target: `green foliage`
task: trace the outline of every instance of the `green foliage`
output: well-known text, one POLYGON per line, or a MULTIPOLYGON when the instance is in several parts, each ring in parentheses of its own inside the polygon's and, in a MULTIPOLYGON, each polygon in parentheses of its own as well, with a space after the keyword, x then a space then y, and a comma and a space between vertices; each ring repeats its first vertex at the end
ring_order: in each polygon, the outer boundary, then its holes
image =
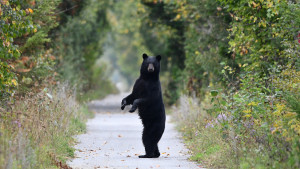
POLYGON ((62 84, 51 90, 46 88, 42 91, 38 93, 33 93, 25 95, 22 99, 20 99, 9 109, 4 109, 0 108, 1 117, 0 122, 0 139, 1 145, 0 164, 0 168, 47 168, 66 167, 66 160, 74 156, 74 140, 73 136, 85 131, 85 120, 89 117, 91 117, 91 113, 87 111, 85 107, 80 108, 78 104, 76 103, 74 94, 67 90, 69 88, 66 84, 62 84))
MULTIPOLYGON (((56 54, 60 55, 61 60, 60 71, 64 79, 71 82, 72 85, 76 85, 78 90, 79 96, 90 90, 92 91, 98 89, 97 86, 101 86, 102 82, 104 85, 109 84, 108 80, 103 78, 104 72, 102 68, 98 68, 96 64, 95 66, 96 61, 102 53, 103 40, 107 31, 108 25, 106 18, 106 9, 109 5, 108 1, 102 1, 97 3, 87 2, 84 3, 82 9, 78 15, 78 16, 73 18, 69 17, 68 22, 60 28, 60 36, 56 45, 58 50, 56 54)), ((113 87, 105 88, 110 90, 106 92, 113 92, 113 87)))
POLYGON ((300 22, 299 16, 300 12, 298 4, 286 1, 269 0, 267 1, 240 1, 236 3, 229 1, 220 1, 226 6, 228 11, 234 13, 230 16, 234 19, 231 23, 230 34, 231 39, 229 43, 230 45, 230 49, 233 53, 232 55, 236 58, 238 63, 252 63, 250 68, 266 72, 267 72, 271 65, 277 63, 280 65, 287 63, 287 59, 291 59, 289 63, 300 61, 296 61, 299 55, 299 45, 296 43, 295 38, 298 34, 300 22))
POLYGON ((287 104, 292 111, 297 113, 297 118, 300 119, 300 104, 299 99, 300 101, 300 97, 299 93, 297 94, 298 93, 294 94, 288 93, 286 94, 285 95, 285 99, 287 102, 287 104))
POLYGON ((228 42, 226 38, 228 34, 227 30, 230 19, 228 13, 221 8, 219 1, 145 1, 143 3, 147 7, 143 15, 143 22, 141 30, 147 46, 154 53, 159 53, 164 56, 162 61, 163 69, 162 75, 169 77, 167 82, 162 82, 167 86, 163 86, 165 98, 168 105, 174 104, 178 98, 182 90, 184 93, 195 94, 200 97, 205 91, 205 88, 212 83, 218 82, 220 78, 220 73, 221 67, 219 63, 227 60, 230 56, 227 54, 228 42))
POLYGON ((162 69, 161 67, 162 75, 167 77, 161 79, 166 81, 161 83, 165 86, 163 86, 163 91, 165 99, 166 104, 169 105, 174 104, 179 97, 180 90, 179 90, 182 86, 182 71, 185 67, 184 63, 185 57, 184 45, 185 39, 184 32, 185 34, 185 26, 184 21, 175 19, 177 15, 178 11, 178 7, 176 3, 171 2, 167 2, 159 1, 161 2, 144 0, 142 2, 144 5, 144 12, 141 16, 143 20, 142 26, 140 30, 142 34, 145 41, 145 45, 155 54, 159 54, 163 56, 161 61, 162 69))
MULTIPOLYGON (((115 90, 105 74, 105 66, 91 66, 99 56, 98 49, 102 48, 100 41, 107 27, 103 1, 95 6, 87 3, 83 5, 82 1, 77 3, 85 6, 88 10, 83 10, 83 14, 74 19, 60 25, 62 29, 58 29, 60 19, 70 11, 60 10, 59 8, 69 2, 57 0, 28 0, 24 1, 12 0, 1 0, 0 5, 0 83, 0 140, 1 144, 0 151, 0 168, 47 168, 66 167, 65 163, 67 159, 74 156, 74 150, 73 146, 74 140, 72 136, 85 131, 85 118, 93 116, 86 108, 79 110, 73 93, 67 92, 71 87, 67 85, 59 85, 63 82, 71 79, 63 79, 58 70, 60 65, 78 66, 83 74, 80 78, 88 78, 85 84, 85 89, 91 89, 102 97, 115 90), (75 61, 66 62, 62 56, 70 57, 70 50, 61 51, 54 47, 71 49, 68 43, 63 44, 59 40, 58 35, 64 35, 64 42, 72 42, 73 47, 79 47, 79 51, 75 61), (75 41, 64 34, 66 29, 72 32, 71 26, 75 26, 74 30, 82 32, 75 41), (82 22, 85 18, 88 22, 87 26, 82 22), (97 36, 92 36, 97 32, 97 36)), ((71 78, 76 76, 77 72, 73 72, 71 78)), ((81 11, 82 6, 73 11, 81 11)), ((88 91, 80 90, 80 94, 88 91)))
POLYGON ((19 46, 16 39, 35 32, 37 28, 37 25, 33 23, 32 17, 33 9, 29 8, 25 10, 21 5, 21 1, 10 1, 1 1, 0 6, 0 14, 1 18, 0 23, 0 42, 1 46, 0 51, 0 100, 8 96, 14 92, 13 88, 17 86, 16 74, 12 71, 13 67, 9 64, 20 56, 19 46))
POLYGON ((120 70, 122 74, 126 79, 129 85, 133 85, 134 82, 139 75, 140 64, 142 63, 142 54, 146 52, 149 56, 153 53, 149 51, 146 46, 141 32, 140 31, 143 21, 139 16, 146 12, 140 1, 129 0, 127 1, 119 1, 113 4, 112 8, 108 11, 108 15, 109 21, 111 28, 109 35, 106 42, 106 47, 113 51, 109 58, 113 64, 116 61, 115 67, 120 70))
POLYGON ((52 35, 51 34, 50 31, 58 26, 58 22, 56 21, 57 17, 56 11, 59 4, 61 0, 36 0, 35 3, 35 7, 36 7, 35 11, 32 15, 33 22, 38 24, 38 30, 35 30, 36 32, 33 36, 29 37, 26 42, 21 48, 22 52, 25 53, 31 52, 30 53, 41 51, 41 50, 44 46, 45 43, 49 43, 52 39, 48 37, 52 35))
MULTIPOLYGON (((229 156, 233 161, 228 159, 223 161, 221 165, 231 168, 299 168, 299 134, 300 130, 299 113, 299 44, 299 13, 299 4, 292 1, 263 0, 253 1, 242 1, 220 0, 218 1, 193 1, 169 2, 177 4, 178 12, 176 19, 188 22, 187 26, 185 44, 185 88, 182 92, 194 96, 194 93, 203 103, 197 108, 204 109, 205 100, 210 99, 212 107, 206 108, 207 116, 203 117, 202 112, 187 115, 180 120, 185 134, 189 136, 187 139, 194 154, 193 159, 216 166, 221 163, 205 157, 202 151, 197 151, 209 145, 202 146, 197 142, 206 142, 211 138, 221 138, 218 143, 224 143, 228 149, 220 149, 221 156, 229 156), (196 132, 204 135, 209 132, 208 138, 191 136, 196 132), (194 118, 199 118, 194 121, 196 127, 187 122, 194 118), (206 121, 205 125, 199 121, 206 121)), ((195 107, 190 105, 191 110, 181 111, 182 112, 194 111, 195 107)), ((181 103, 184 108, 185 103, 181 103)))

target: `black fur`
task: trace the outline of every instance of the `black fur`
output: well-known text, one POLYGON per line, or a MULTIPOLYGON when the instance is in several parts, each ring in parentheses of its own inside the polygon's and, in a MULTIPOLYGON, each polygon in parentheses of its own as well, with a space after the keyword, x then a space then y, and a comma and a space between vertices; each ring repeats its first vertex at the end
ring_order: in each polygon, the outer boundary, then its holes
POLYGON ((165 114, 165 110, 162 97, 160 79, 159 81, 160 64, 161 56, 159 55, 155 57, 150 57, 143 53, 143 62, 141 66, 140 73, 140 77, 136 81, 134 85, 132 93, 123 99, 121 105, 122 111, 126 105, 133 105, 129 111, 130 112, 134 112, 138 107, 139 113, 140 118, 144 126, 142 138, 146 153, 147 154, 139 156, 141 158, 156 158, 160 156, 160 153, 158 147, 158 143, 162 136, 165 128, 165 122, 166 118, 165 114))

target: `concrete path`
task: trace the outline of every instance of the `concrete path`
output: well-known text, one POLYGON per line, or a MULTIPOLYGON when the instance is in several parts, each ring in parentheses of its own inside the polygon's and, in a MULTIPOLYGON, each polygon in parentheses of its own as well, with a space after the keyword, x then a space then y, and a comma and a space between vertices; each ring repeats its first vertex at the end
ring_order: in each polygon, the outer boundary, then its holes
POLYGON ((77 135, 78 144, 74 147, 77 149, 75 153, 76 158, 68 162, 69 166, 75 169, 89 169, 100 168, 123 169, 148 169, 152 168, 167 169, 176 169, 174 168, 186 169, 201 168, 196 164, 187 160, 188 156, 187 151, 179 137, 179 133, 174 128, 174 124, 170 123, 170 118, 168 115, 167 119, 166 130, 159 144, 161 155, 159 158, 149 159, 139 159, 138 156, 144 154, 144 149, 141 138, 142 130, 142 125, 138 116, 136 113, 128 113, 129 105, 126 110, 122 111, 120 109, 120 103, 125 94, 112 95, 101 101, 95 101, 90 104, 90 109, 96 112, 95 118, 91 119, 87 122, 87 134, 77 135))

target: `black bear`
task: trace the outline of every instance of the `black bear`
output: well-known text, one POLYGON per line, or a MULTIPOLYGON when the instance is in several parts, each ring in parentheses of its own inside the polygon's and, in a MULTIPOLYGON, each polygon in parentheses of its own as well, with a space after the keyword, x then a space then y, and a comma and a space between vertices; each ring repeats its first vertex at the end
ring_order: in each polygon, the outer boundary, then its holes
POLYGON ((166 119, 165 110, 162 97, 161 86, 159 78, 161 56, 151 57, 146 54, 143 54, 143 62, 141 66, 140 73, 140 77, 136 81, 134 85, 132 93, 123 99, 121 103, 121 109, 123 110, 127 104, 132 106, 129 112, 134 112, 138 108, 140 118, 144 127, 143 132, 142 139, 145 149, 146 154, 138 157, 141 158, 159 158, 160 154, 158 147, 158 143, 162 136, 165 128, 165 121, 166 119))

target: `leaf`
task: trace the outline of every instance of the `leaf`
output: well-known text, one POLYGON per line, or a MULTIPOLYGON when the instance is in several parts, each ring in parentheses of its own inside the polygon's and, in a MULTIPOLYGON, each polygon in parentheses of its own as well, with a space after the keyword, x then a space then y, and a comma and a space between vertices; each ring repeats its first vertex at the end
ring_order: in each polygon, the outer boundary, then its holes
POLYGON ((218 95, 218 91, 216 90, 211 90, 211 95, 215 97, 218 95))
POLYGON ((30 8, 28 8, 28 11, 31 13, 33 13, 33 10, 30 8))
POLYGON ((32 79, 31 78, 27 78, 23 77, 22 82, 23 82, 28 85, 32 83, 32 79))
POLYGON ((11 83, 15 85, 13 86, 17 86, 18 84, 16 80, 17 79, 14 79, 10 82, 13 82, 11 83))

